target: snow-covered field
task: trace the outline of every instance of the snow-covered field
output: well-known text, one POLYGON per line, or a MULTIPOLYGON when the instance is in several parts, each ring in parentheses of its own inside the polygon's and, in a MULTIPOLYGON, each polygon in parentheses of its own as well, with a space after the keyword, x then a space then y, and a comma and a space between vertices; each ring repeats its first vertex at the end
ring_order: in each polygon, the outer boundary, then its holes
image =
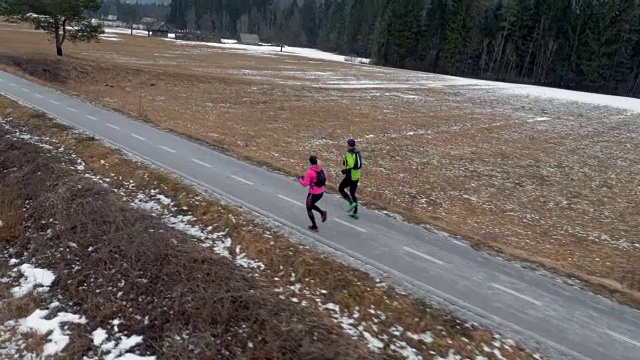
MULTIPOLYGON (((362 201, 400 215, 407 220, 436 227, 522 259, 535 261, 588 282, 611 283, 631 291, 640 292, 640 219, 637 180, 640 176, 639 145, 640 100, 540 87, 469 79, 356 64, 322 60, 334 56, 305 50, 307 57, 279 53, 279 48, 249 47, 225 40, 225 44, 189 43, 127 36, 124 28, 111 33, 124 40, 79 46, 71 63, 92 74, 92 82, 79 80, 65 85, 53 84, 65 91, 78 92, 90 100, 137 117, 140 99, 147 121, 229 150, 235 155, 295 173, 301 171, 306 154, 313 152, 325 159, 327 170, 338 179, 345 138, 356 137, 362 148, 367 169, 361 187, 362 201)), ((0 39, 18 48, 35 34, 17 32, 0 39)), ((32 41, 40 52, 48 47, 32 41)))
MULTIPOLYGON (((106 34, 116 34, 131 35, 131 30, 127 28, 123 28, 105 27, 104 29, 106 34)), ((148 37, 148 32, 145 30, 133 29, 133 35, 135 36, 139 36, 148 37)))
MULTIPOLYGON (((370 59, 356 58, 351 58, 314 49, 295 47, 284 47, 281 52, 280 46, 274 46, 267 44, 258 46, 239 44, 236 40, 226 39, 222 39, 221 43, 196 42, 192 41, 179 41, 175 40, 175 34, 169 34, 168 40, 182 45, 203 46, 209 46, 222 49, 241 51, 251 54, 260 55, 292 55, 315 59, 342 62, 349 61, 359 63, 368 63, 370 59)), ((118 28, 105 28, 105 33, 124 34, 131 34, 130 30, 118 28)), ((132 31, 134 36, 148 36, 147 31, 136 30, 132 31)))
MULTIPOLYGON (((394 69, 374 68, 366 70, 367 80, 354 76, 349 76, 343 71, 311 72, 307 71, 293 72, 283 70, 261 71, 256 71, 257 77, 274 79, 272 75, 293 76, 319 87, 339 89, 426 89, 434 87, 450 87, 462 90, 469 89, 493 91, 499 90, 509 95, 515 95, 536 96, 541 98, 613 107, 640 112, 640 99, 583 92, 529 85, 516 84, 421 73, 394 69)), ((285 47, 282 53, 280 47, 267 45, 257 46, 239 44, 237 40, 223 39, 221 43, 178 41, 167 39, 181 45, 189 45, 199 47, 205 46, 217 48, 221 50, 236 50, 255 55, 294 55, 313 59, 344 62, 346 56, 329 53, 314 49, 291 47, 285 47)), ((130 30, 119 28, 105 28, 105 33, 124 34, 130 34, 130 30)), ((134 30, 134 36, 148 36, 146 31, 134 30)), ((363 64, 368 63, 368 59, 356 58, 354 62, 363 64)), ((251 71, 238 69, 238 71, 250 75, 251 71)), ((106 36, 110 39, 118 38, 106 36)))
MULTIPOLYGON (((172 71, 196 71, 214 78, 237 79, 238 87, 231 80, 222 89, 205 84, 176 87, 173 80, 168 81, 175 95, 168 105, 164 91, 149 96, 148 100, 157 111, 157 122, 195 137, 242 152, 242 156, 259 159, 281 168, 294 168, 301 153, 316 152, 325 159, 340 158, 343 136, 356 136, 370 158, 365 159, 371 169, 363 183, 363 191, 372 191, 365 197, 417 221, 443 227, 450 231, 487 239, 503 243, 505 250, 525 251, 562 263, 569 261, 579 272, 598 277, 604 273, 630 285, 636 281, 619 279, 620 269, 629 267, 631 260, 622 252, 640 250, 640 222, 630 215, 635 211, 624 199, 638 198, 631 181, 640 175, 640 163, 629 149, 639 146, 640 99, 620 97, 527 85, 512 84, 361 65, 282 55, 237 44, 189 44, 170 41, 154 50, 154 59, 141 54, 133 60, 130 52, 86 54, 130 65, 139 61, 172 71), (189 119, 170 115, 171 110, 193 114, 189 119), (612 197, 601 197, 596 189, 610 189, 612 197), (615 247, 586 250, 585 245, 615 247), (272 140, 283 131, 289 136, 272 140), (577 250, 581 256, 563 256, 577 250), (315 131, 307 131, 311 122, 315 131), (607 270, 593 270, 602 265, 607 270)), ((330 161, 327 168, 335 174, 340 170, 330 161)))

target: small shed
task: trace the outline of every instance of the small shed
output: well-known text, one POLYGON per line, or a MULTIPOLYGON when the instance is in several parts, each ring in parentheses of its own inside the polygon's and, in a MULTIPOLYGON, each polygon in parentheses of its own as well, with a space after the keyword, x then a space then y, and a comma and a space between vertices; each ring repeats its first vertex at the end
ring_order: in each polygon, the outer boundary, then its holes
POLYGON ((257 46, 260 45, 260 39, 258 35, 254 34, 240 33, 239 36, 239 42, 242 44, 249 45, 253 45, 257 46))
POLYGON ((165 22, 156 22, 151 29, 152 36, 157 37, 168 37, 168 34, 173 31, 172 27, 168 24, 165 22))

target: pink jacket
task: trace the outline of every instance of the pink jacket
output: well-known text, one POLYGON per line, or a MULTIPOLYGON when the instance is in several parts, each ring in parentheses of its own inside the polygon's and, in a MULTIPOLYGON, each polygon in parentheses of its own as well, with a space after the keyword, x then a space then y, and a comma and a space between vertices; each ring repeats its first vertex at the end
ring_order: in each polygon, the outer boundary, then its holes
MULTIPOLYGON (((320 194, 325 192, 325 186, 319 187, 312 185, 316 182, 317 176, 316 171, 323 171, 325 170, 316 165, 312 165, 304 177, 299 179, 300 184, 305 187, 309 186, 309 193, 314 194, 320 194)), ((326 171, 325 176, 326 178, 326 171)))

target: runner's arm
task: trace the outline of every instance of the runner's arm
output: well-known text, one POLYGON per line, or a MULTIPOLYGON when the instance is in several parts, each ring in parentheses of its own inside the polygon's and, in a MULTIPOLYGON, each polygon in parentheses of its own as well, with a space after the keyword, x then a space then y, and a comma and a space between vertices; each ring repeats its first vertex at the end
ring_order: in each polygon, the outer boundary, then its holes
POLYGON ((341 172, 343 173, 341 174, 345 174, 349 173, 350 169, 351 171, 354 165, 353 164, 349 165, 349 162, 347 156, 345 156, 343 160, 343 167, 344 167, 341 172))
POLYGON ((302 176, 298 178, 299 181, 302 186, 305 187, 309 186, 311 182, 311 171, 310 171, 305 175, 307 176, 302 177, 302 176))

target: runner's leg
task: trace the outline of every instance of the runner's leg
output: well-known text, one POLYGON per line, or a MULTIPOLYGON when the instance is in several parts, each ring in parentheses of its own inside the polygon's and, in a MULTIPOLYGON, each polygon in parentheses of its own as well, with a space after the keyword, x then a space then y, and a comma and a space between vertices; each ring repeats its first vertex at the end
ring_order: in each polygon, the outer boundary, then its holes
POLYGON ((321 214, 323 213, 323 210, 318 207, 317 203, 323 197, 323 193, 319 194, 316 194, 312 195, 312 210, 314 210, 321 214))
POLYGON ((322 198, 324 194, 325 193, 320 193, 322 194, 318 194, 312 195, 312 200, 313 206, 312 204, 312 209, 320 214, 323 223, 326 222, 327 218, 327 212, 321 209, 317 204, 322 198))
POLYGON ((350 178, 346 175, 345 177, 341 182, 339 186, 339 191, 342 197, 346 200, 351 204, 352 200, 347 192, 345 191, 347 187, 349 187, 351 182, 350 178))
MULTIPOLYGON (((358 180, 354 181, 351 181, 350 186, 350 192, 351 198, 353 201, 353 202, 357 204, 358 202, 358 200, 356 196, 356 193, 358 185, 358 180)), ((357 214, 358 212, 358 207, 356 206, 353 212, 353 214, 357 214)))
POLYGON ((313 212, 313 205, 314 207, 313 199, 313 195, 309 193, 307 197, 306 206, 308 216, 312 224, 312 228, 317 228, 317 226, 313 212))

